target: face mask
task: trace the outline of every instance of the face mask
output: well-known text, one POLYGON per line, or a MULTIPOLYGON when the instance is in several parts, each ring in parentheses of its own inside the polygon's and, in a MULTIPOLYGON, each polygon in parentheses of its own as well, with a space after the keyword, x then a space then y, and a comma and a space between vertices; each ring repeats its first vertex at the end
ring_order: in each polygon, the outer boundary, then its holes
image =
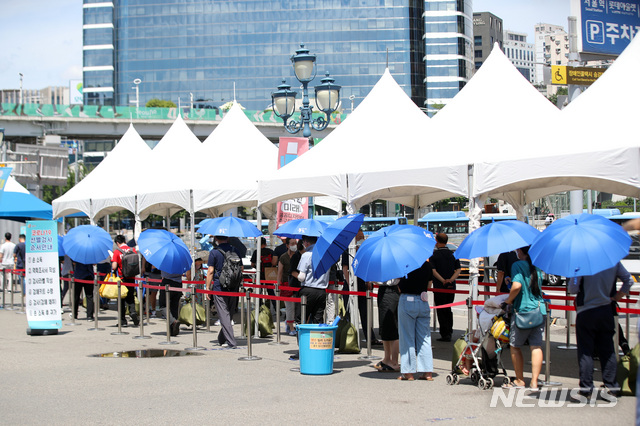
POLYGON ((290 251, 295 252, 297 251, 297 245, 290 245, 289 248, 290 251))

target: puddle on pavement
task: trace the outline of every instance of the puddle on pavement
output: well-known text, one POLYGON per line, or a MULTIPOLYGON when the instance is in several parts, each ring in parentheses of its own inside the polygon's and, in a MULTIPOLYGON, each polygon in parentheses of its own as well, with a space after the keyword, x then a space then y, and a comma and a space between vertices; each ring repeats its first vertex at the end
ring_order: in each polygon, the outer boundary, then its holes
POLYGON ((185 351, 175 350, 149 349, 138 350, 114 352, 110 352, 92 355, 92 357, 117 358, 145 358, 168 357, 193 356, 202 355, 202 353, 185 351))

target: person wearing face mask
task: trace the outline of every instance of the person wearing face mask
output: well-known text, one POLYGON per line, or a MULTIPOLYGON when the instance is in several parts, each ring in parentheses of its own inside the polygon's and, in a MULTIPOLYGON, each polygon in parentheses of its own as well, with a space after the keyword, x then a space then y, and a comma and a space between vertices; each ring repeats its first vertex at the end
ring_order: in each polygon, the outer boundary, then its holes
MULTIPOLYGON (((287 251, 278 257, 278 264, 277 279, 280 286, 289 286, 289 273, 291 265, 291 258, 297 251, 297 239, 287 238, 283 241, 287 248, 287 251)), ((295 321, 295 302, 285 301, 286 315, 286 333, 290 335, 296 335, 294 323, 295 321)), ((284 297, 293 297, 293 291, 289 290, 281 290, 280 295, 284 297)))

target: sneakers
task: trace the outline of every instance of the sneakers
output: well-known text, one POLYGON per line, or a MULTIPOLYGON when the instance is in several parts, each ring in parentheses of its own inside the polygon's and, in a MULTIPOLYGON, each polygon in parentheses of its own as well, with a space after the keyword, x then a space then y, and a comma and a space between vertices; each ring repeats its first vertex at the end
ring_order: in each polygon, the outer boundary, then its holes
POLYGON ((296 336, 297 334, 298 333, 294 330, 291 330, 286 333, 290 336, 296 336))
MULTIPOLYGON (((214 324, 214 326, 220 326, 221 324, 220 325, 220 320, 218 319, 214 324)), ((231 325, 234 326, 235 324, 234 320, 231 320, 231 325)))
POLYGON ((180 324, 179 321, 175 320, 171 325, 170 330, 170 334, 171 336, 175 336, 179 335, 180 328, 180 324))
POLYGON ((124 317, 121 321, 121 325, 122 327, 126 327, 128 324, 127 320, 124 317))
POLYGON ((140 323, 138 314, 134 311, 130 314, 130 315, 133 322, 134 326, 138 327, 140 323))

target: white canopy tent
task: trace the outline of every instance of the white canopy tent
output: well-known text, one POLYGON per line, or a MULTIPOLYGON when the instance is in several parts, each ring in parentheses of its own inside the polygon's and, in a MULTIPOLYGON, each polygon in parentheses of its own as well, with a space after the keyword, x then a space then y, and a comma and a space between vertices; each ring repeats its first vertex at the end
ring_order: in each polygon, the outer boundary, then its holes
MULTIPOLYGON (((347 202, 358 201, 351 206, 355 209, 377 197, 366 198, 362 197, 354 198, 350 193, 355 185, 349 176, 369 172, 375 174, 388 169, 390 164, 402 163, 402 159, 414 155, 418 145, 424 143, 430 128, 430 120, 412 101, 387 70, 368 95, 348 118, 318 145, 302 156, 259 182, 259 204, 264 207, 273 202, 295 197, 312 196, 331 196, 347 202)), ((450 177, 446 177, 449 184, 444 190, 447 194, 458 194, 459 190, 450 177)), ((415 200, 411 197, 405 200, 409 205, 415 200)), ((384 182, 385 187, 391 186, 392 182, 384 182)), ((364 185, 360 181, 356 185, 364 185)))
POLYGON ((538 147, 547 147, 549 151, 509 157, 503 154, 476 164, 476 179, 475 194, 487 195, 510 200, 522 200, 531 201, 552 193, 577 189, 589 189, 636 197, 640 196, 640 139, 637 128, 637 121, 640 116, 640 83, 637 78, 640 67, 640 42, 635 38, 614 63, 594 84, 563 110, 546 138, 539 141, 538 147))
POLYGON ((135 197, 136 191, 134 185, 125 184, 125 178, 131 166, 139 163, 150 155, 151 150, 137 132, 132 124, 115 147, 93 171, 66 193, 52 202, 54 219, 78 212, 84 212, 93 222, 98 217, 116 212, 125 209, 135 213, 135 197))

